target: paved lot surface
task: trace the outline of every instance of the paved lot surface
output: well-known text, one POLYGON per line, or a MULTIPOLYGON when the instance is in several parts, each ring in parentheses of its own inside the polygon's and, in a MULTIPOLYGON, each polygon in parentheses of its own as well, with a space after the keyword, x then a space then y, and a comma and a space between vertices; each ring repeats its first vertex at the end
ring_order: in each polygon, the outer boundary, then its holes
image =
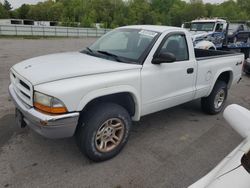
MULTIPOLYGON (((36 134, 27 128, 21 130, 15 127, 14 118, 14 107, 9 99, 7 90, 9 82, 8 73, 9 68, 14 64, 25 59, 40 55, 57 52, 77 50, 89 45, 94 39, 43 39, 39 40, 5 39, 0 39, 0 187, 108 187, 112 188, 135 187, 168 187, 179 188, 186 187, 203 176, 209 171, 227 154, 241 142, 240 136, 231 129, 225 122, 221 115, 211 116, 202 113, 200 109, 199 100, 192 102, 144 117, 139 123, 134 123, 131 136, 127 145, 121 153, 115 158, 106 162, 100 163, 95 163, 91 162, 81 154, 75 144, 74 138, 58 140, 52 140, 46 139, 36 134)), ((236 103, 246 107, 250 110, 250 77, 244 75, 242 82, 230 91, 227 104, 236 103)))

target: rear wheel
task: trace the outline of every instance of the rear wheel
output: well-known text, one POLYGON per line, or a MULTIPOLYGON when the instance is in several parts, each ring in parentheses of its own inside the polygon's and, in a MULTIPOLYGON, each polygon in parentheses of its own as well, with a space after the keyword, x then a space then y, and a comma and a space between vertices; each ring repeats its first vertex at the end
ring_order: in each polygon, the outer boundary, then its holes
POLYGON ((125 145, 128 139, 130 129, 131 125, 131 119, 127 111, 121 106, 116 104, 110 103, 103 103, 92 108, 80 119, 76 136, 77 142, 80 149, 88 158, 94 161, 102 161, 107 160, 113 157, 119 153, 125 145))
POLYGON ((226 100, 227 98, 227 93, 228 89, 227 88, 227 84, 223 81, 219 81, 221 80, 217 81, 212 91, 208 97, 205 97, 201 99, 201 104, 203 111, 209 114, 216 114, 222 111, 223 108, 226 100))

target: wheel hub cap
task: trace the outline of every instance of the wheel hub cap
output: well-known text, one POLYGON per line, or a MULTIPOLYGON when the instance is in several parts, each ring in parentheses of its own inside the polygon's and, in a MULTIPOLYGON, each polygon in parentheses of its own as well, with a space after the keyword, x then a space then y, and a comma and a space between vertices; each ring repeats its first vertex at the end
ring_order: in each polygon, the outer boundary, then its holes
POLYGON ((218 92, 215 97, 214 105, 216 109, 220 108, 221 107, 223 103, 225 98, 225 94, 224 90, 222 90, 218 92))
POLYGON ((108 152, 112 150, 118 146, 123 138, 124 134, 124 130, 125 128, 124 124, 121 119, 115 118, 111 118, 104 122, 99 128, 95 137, 95 145, 98 151, 103 152, 108 152))

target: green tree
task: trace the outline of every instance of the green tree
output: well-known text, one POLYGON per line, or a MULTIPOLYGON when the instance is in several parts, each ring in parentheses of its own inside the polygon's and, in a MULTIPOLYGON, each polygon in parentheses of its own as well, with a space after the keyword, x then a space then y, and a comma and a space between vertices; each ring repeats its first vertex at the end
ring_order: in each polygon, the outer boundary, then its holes
POLYGON ((7 10, 5 8, 1 2, 0 4, 0 19, 2 19, 9 18, 9 14, 7 10))
POLYGON ((220 4, 204 4, 202 0, 190 0, 189 2, 181 0, 48 0, 38 3, 35 5, 23 5, 18 9, 10 11, 11 7, 7 0, 6 1, 6 6, 0 6, 0 18, 6 18, 11 17, 16 18, 40 20, 50 20, 59 21, 66 26, 76 26, 93 27, 97 23, 101 23, 103 27, 112 28, 125 25, 134 24, 147 24, 170 25, 179 26, 184 22, 203 17, 226 17, 230 20, 241 20, 250 19, 250 0, 235 0, 237 1, 230 0, 220 4))
POLYGON ((184 12, 187 5, 184 1, 179 0, 175 2, 171 8, 168 15, 170 18, 170 24, 174 26, 181 26, 182 23, 186 21, 190 21, 188 19, 184 17, 184 12))
POLYGON ((237 3, 240 9, 245 11, 248 15, 249 18, 250 14, 250 0, 237 0, 237 3))
POLYGON ((63 8, 64 8, 62 3, 59 2, 54 4, 49 8, 48 13, 48 20, 56 21, 60 21, 60 20, 62 16, 62 12, 63 8))
POLYGON ((9 11, 12 9, 11 4, 7 1, 9 0, 4 0, 4 5, 3 5, 6 10, 9 11))
POLYGON ((18 16, 20 19, 27 19, 28 18, 28 14, 30 9, 30 6, 25 4, 24 4, 17 10, 18 16))

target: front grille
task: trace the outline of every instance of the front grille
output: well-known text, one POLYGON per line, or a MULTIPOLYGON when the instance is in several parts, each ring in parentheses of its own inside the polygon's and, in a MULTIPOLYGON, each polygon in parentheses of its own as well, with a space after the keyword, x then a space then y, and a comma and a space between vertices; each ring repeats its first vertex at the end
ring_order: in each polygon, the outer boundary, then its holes
POLYGON ((30 87, 25 83, 21 80, 19 80, 21 85, 27 89, 28 90, 30 90, 30 87))
POLYGON ((33 105, 33 91, 31 83, 30 83, 15 72, 12 69, 10 75, 11 82, 16 93, 23 102, 31 106, 33 105))

